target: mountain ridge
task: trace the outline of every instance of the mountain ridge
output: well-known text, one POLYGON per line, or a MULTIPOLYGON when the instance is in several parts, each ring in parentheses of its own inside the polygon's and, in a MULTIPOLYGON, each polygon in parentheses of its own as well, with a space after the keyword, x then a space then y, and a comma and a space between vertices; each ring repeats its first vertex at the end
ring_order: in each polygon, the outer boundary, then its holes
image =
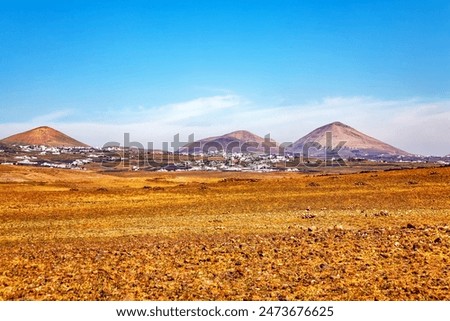
MULTIPOLYGON (((219 151, 225 151, 229 152, 236 151, 242 152, 241 147, 248 150, 246 152, 263 153, 265 152, 264 147, 266 143, 266 139, 251 132, 246 130, 237 130, 223 135, 207 137, 185 145, 178 151, 183 152, 206 152, 208 148, 214 149, 215 148, 219 151)), ((278 143, 272 139, 269 140, 274 147, 278 146, 278 143)))
POLYGON ((316 143, 320 144, 321 148, 311 152, 314 156, 322 154, 327 144, 327 133, 332 133, 328 137, 331 137, 331 147, 335 148, 339 143, 343 143, 340 156, 350 157, 355 156, 374 156, 383 154, 392 155, 412 155, 407 152, 365 134, 357 130, 350 126, 338 121, 336 121, 317 128, 299 139, 292 144, 289 150, 295 153, 299 153, 303 152, 303 149, 309 146, 313 146, 312 143, 316 143))
POLYGON ((0 140, 0 143, 11 145, 42 145, 50 147, 88 147, 88 145, 81 142, 59 131, 48 126, 40 126, 30 130, 12 135, 0 140))

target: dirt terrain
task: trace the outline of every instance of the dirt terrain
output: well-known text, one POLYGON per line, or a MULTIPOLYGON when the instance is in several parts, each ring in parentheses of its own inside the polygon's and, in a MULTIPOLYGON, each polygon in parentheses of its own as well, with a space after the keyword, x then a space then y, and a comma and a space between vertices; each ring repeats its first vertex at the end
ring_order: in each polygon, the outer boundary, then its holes
POLYGON ((0 298, 4 300, 450 300, 450 167, 345 174, 253 173, 208 173, 204 172, 146 173, 142 172, 106 173, 49 169, 2 165, 0 171, 0 298))

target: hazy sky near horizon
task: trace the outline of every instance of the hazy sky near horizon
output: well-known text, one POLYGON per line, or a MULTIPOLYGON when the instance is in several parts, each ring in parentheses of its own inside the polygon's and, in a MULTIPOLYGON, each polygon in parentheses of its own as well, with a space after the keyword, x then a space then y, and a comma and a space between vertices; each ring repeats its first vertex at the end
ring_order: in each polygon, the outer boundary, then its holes
POLYGON ((294 1, 283 0, 197 1, 7 1, 0 1, 0 138, 41 125, 49 125, 89 144, 100 146, 109 141, 123 141, 123 132, 129 132, 132 139, 143 143, 169 141, 178 132, 182 138, 192 133, 198 138, 244 129, 262 136, 268 133, 279 142, 295 140, 317 127, 338 120, 397 147, 415 153, 444 155, 450 152, 450 1, 328 1, 324 0, 294 1))

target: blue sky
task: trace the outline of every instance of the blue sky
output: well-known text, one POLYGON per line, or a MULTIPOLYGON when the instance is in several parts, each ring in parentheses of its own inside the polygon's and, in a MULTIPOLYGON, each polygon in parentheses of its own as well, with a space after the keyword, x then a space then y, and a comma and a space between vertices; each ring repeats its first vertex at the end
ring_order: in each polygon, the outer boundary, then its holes
POLYGON ((364 132, 411 152, 427 154, 450 154, 450 1, 286 1, 243 0, 238 1, 0 1, 0 136, 5 136, 40 125, 51 125, 88 143, 100 146, 110 140, 120 140, 124 131, 142 142, 170 140, 174 134, 203 136, 220 134, 238 129, 249 129, 262 136, 269 133, 279 141, 296 140, 314 128, 338 119, 364 132))

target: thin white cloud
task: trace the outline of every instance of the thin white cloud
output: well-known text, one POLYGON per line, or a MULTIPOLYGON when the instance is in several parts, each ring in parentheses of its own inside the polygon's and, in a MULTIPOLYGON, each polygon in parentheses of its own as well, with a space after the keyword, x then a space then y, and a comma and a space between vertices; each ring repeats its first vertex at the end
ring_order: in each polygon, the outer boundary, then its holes
POLYGON ((163 142, 171 142, 175 134, 180 133, 180 140, 186 140, 189 134, 194 133, 196 139, 211 136, 219 135, 239 129, 249 130, 261 136, 270 133, 272 138, 280 142, 294 141, 320 126, 335 121, 341 121, 369 135, 409 152, 423 154, 444 155, 450 153, 450 100, 427 101, 416 98, 401 100, 383 100, 370 97, 327 97, 321 100, 302 104, 276 107, 255 105, 244 97, 232 94, 219 96, 203 97, 192 100, 151 108, 143 106, 125 110, 109 115, 108 121, 80 122, 63 122, 60 117, 65 117, 64 111, 37 119, 43 122, 36 125, 36 119, 28 123, 12 124, 4 124, 0 126, 0 138, 40 125, 51 125, 77 139, 92 145, 101 146, 107 142, 114 141, 123 143, 124 133, 130 133, 131 141, 137 141, 146 146, 148 142, 153 142, 155 148, 161 148, 163 142))
POLYGON ((51 122, 63 119, 73 114, 75 112, 71 109, 63 109, 65 110, 60 110, 52 112, 47 114, 41 115, 36 117, 31 120, 32 123, 36 123, 38 124, 51 122))
POLYGON ((167 123, 176 123, 180 121, 190 120, 199 117, 203 117, 214 114, 223 110, 224 109, 228 109, 246 104, 246 101, 237 95, 226 95, 224 96, 203 97, 186 102, 178 103, 165 106, 159 108, 164 116, 163 121, 167 123))
POLYGON ((159 106, 155 106, 145 107, 143 104, 135 108, 128 108, 121 110, 112 110, 107 114, 113 123, 123 123, 148 122, 171 125, 188 126, 193 122, 195 123, 199 118, 206 118, 214 115, 221 111, 247 105, 249 102, 240 96, 232 94, 197 98, 192 100, 159 106))

